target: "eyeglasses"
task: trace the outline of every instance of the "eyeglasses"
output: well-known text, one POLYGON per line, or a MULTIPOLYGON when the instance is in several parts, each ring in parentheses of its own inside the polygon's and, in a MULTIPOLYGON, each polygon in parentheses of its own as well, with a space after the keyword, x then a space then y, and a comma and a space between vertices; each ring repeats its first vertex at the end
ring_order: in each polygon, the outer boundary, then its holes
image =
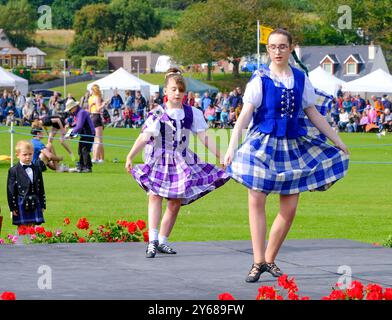
POLYGON ((268 45, 266 46, 268 50, 274 52, 275 52, 278 48, 280 52, 284 52, 285 51, 290 47, 286 44, 282 44, 278 45, 268 45))

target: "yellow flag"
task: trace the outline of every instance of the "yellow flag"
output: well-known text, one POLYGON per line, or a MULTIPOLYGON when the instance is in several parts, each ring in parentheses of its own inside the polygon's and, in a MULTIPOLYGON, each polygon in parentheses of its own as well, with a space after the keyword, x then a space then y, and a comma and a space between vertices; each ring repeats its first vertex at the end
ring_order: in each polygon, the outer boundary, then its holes
POLYGON ((266 27, 261 25, 260 28, 260 43, 263 44, 268 44, 268 38, 270 34, 273 30, 272 28, 266 27))

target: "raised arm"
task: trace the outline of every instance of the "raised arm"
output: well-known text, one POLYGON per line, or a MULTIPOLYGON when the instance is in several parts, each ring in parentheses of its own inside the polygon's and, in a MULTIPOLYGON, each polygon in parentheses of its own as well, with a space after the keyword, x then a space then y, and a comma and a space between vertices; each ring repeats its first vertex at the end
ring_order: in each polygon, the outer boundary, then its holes
POLYGON ((334 143, 336 147, 340 149, 347 154, 349 154, 347 147, 343 142, 339 136, 331 127, 326 120, 318 111, 315 106, 307 107, 304 111, 306 115, 307 115, 309 119, 319 131, 323 134, 334 143))

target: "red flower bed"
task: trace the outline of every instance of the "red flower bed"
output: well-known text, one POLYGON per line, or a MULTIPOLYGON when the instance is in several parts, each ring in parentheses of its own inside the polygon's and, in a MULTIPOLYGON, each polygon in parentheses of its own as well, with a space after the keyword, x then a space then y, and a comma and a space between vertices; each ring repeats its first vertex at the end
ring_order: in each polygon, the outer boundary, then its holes
MULTIPOLYGON (((342 285, 340 284, 336 284, 337 288, 333 288, 333 289, 329 296, 322 297, 322 300, 392 300, 392 288, 383 289, 380 285, 374 284, 370 284, 365 287, 360 281, 353 281, 349 287, 343 290, 338 288, 342 285)), ((263 286, 258 289, 258 295, 256 296, 256 300, 285 300, 284 295, 281 291, 286 290, 287 300, 310 300, 310 297, 306 296, 298 296, 298 288, 294 278, 289 279, 287 275, 284 275, 279 277, 277 283, 281 289, 276 289, 275 286, 263 286)), ((218 295, 218 300, 237 300, 228 292, 218 295)))
POLYGON ((1 300, 16 300, 16 296, 15 293, 11 292, 3 292, 0 297, 1 300))
MULTIPOLYGON (((31 243, 77 243, 100 242, 148 242, 148 230, 146 230, 146 222, 142 220, 132 221, 124 221, 120 220, 115 223, 109 222, 94 229, 86 218, 84 217, 77 221, 76 226, 79 230, 80 234, 64 230, 58 229, 54 231, 46 230, 43 226, 29 227, 22 226, 18 228, 18 232, 19 236, 28 236, 31 243)), ((9 234, 8 239, 0 239, 0 244, 9 244, 16 243, 18 236, 10 235, 9 234)), ((65 228, 71 224, 71 220, 69 218, 65 218, 63 224, 65 228)))

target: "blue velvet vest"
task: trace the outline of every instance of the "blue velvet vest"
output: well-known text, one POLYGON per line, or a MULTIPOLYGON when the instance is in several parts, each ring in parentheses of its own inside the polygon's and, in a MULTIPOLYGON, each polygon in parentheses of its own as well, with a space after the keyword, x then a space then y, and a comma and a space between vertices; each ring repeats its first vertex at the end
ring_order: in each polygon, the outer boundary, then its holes
MULTIPOLYGON (((282 85, 276 86, 273 80, 267 75, 262 75, 263 97, 261 105, 256 110, 253 116, 253 125, 252 130, 256 130, 277 137, 296 138, 300 136, 306 135, 306 131, 303 127, 299 125, 298 116, 299 113, 302 108, 302 100, 305 82, 305 75, 298 69, 291 67, 294 75, 294 87, 291 89, 287 89, 282 85)), ((252 79, 256 76, 260 76, 260 74, 255 73, 252 78, 252 79)), ((267 73, 270 71, 267 68, 267 73)))

